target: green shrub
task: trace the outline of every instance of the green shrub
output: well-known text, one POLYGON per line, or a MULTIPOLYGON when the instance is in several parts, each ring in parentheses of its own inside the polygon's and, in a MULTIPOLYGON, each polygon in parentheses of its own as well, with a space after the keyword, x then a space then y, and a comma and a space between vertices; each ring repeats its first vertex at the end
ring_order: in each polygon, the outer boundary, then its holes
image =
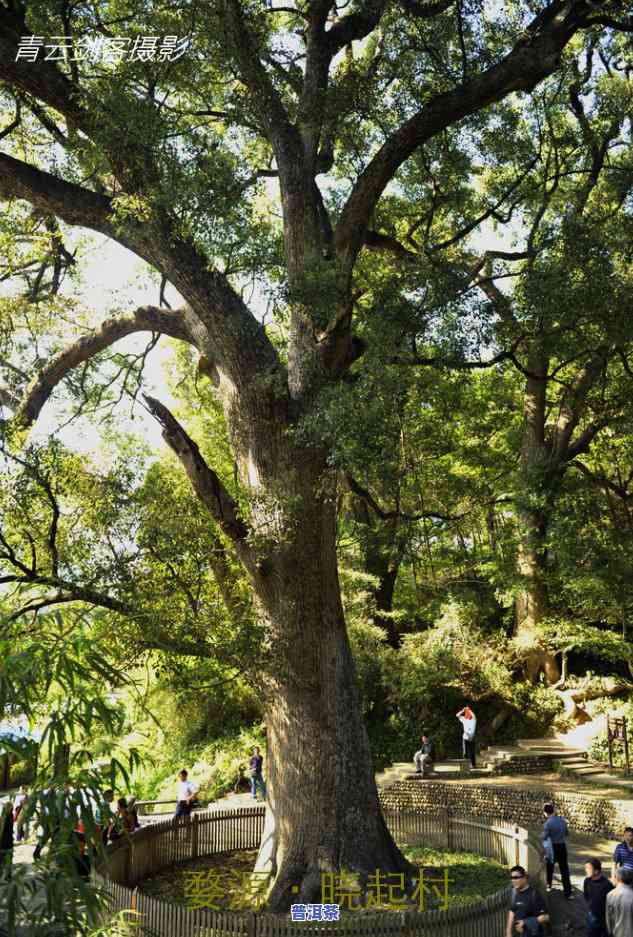
POLYGON ((165 751, 157 755, 155 767, 138 774, 134 779, 133 790, 137 797, 144 800, 174 800, 178 772, 186 767, 190 780, 199 786, 199 799, 203 802, 212 801, 233 791, 240 766, 246 768, 252 747, 258 745, 265 756, 265 737, 263 727, 260 723, 243 729, 234 735, 217 739, 206 745, 187 750, 171 751, 166 747, 165 751))

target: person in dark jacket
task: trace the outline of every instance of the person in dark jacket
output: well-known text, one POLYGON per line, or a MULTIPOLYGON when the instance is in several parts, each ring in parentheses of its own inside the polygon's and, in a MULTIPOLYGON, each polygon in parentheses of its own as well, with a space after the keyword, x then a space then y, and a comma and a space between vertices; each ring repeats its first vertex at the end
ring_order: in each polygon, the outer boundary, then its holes
POLYGON ((4 878, 11 879, 14 843, 13 822, 13 805, 10 800, 6 800, 2 805, 0 809, 0 879, 4 878))
POLYGON ((608 893, 613 890, 614 886, 603 874, 601 861, 597 858, 588 860, 585 865, 586 877, 583 886, 584 897, 587 904, 587 937, 608 937, 606 921, 606 902, 608 893))

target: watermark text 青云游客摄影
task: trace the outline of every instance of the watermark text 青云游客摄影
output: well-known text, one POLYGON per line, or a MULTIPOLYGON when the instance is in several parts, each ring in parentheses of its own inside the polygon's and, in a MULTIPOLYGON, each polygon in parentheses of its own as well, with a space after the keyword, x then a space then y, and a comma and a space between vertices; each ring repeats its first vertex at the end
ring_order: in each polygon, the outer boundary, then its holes
POLYGON ((191 38, 170 35, 160 36, 111 37, 97 36, 68 37, 64 36, 47 37, 34 35, 21 36, 14 61, 32 62, 43 61, 94 61, 117 62, 121 61, 160 62, 173 62, 180 58, 191 46, 191 38))

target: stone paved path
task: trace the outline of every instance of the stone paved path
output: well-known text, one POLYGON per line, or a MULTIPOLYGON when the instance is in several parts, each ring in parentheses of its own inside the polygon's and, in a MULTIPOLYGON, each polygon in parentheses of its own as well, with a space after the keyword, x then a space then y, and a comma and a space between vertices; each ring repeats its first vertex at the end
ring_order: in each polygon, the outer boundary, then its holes
POLYGON ((584 865, 588 858, 598 858, 602 861, 605 874, 610 875, 611 860, 615 844, 614 840, 598 836, 594 837, 575 837, 568 842, 571 875, 574 897, 571 902, 564 899, 559 875, 555 873, 553 890, 549 894, 553 937, 585 937, 585 904, 582 892, 582 887, 585 876, 584 865))

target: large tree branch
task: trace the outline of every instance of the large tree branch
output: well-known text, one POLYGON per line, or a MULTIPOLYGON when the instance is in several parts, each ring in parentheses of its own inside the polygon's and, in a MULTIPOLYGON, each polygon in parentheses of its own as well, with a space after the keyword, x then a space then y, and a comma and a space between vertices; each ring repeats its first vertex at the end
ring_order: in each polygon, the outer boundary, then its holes
POLYGON ((140 307, 133 313, 105 320, 101 326, 85 335, 68 347, 54 356, 36 376, 26 392, 24 399, 20 402, 12 419, 12 425, 21 430, 25 430, 33 424, 55 388, 70 371, 89 360, 125 336, 142 331, 157 332, 195 345, 193 337, 188 328, 183 311, 170 311, 151 306, 140 307))
POLYGON ((196 344, 204 343, 207 356, 224 366, 234 384, 246 383, 257 374, 279 365, 278 357, 265 332, 224 275, 209 267, 209 262, 192 242, 174 236, 169 219, 152 217, 148 222, 129 221, 117 223, 113 216, 113 202, 108 198, 6 155, 0 153, 0 197, 14 197, 24 199, 46 214, 53 214, 69 224, 85 227, 104 234, 126 247, 164 274, 188 300, 201 325, 196 331, 196 344))
POLYGON ((240 77, 258 103, 258 118, 266 135, 272 144, 280 169, 295 161, 300 152, 299 139, 295 129, 291 124, 282 101, 262 63, 257 45, 243 14, 240 0, 221 0, 224 12, 223 21, 227 43, 237 64, 240 77))
POLYGON ((606 364, 608 349, 603 347, 598 349, 584 367, 580 369, 564 396, 560 406, 559 414, 553 429, 552 444, 552 455, 555 461, 559 463, 569 460, 568 450, 573 432, 580 420, 589 391, 599 377, 604 371, 606 364))
MULTIPOLYGON (((0 577, 0 583, 10 584, 14 583, 35 586, 52 587, 59 591, 37 598, 33 597, 6 618, 5 624, 13 623, 28 614, 36 615, 45 609, 63 604, 81 602, 93 607, 102 608, 116 613, 131 622, 142 625, 146 619, 150 622, 146 613, 140 614, 134 607, 111 596, 89 587, 46 576, 21 577, 8 575, 0 577)), ((201 658, 211 657, 213 648, 204 644, 178 640, 174 634, 156 628, 155 617, 151 617, 152 634, 147 636, 142 632, 141 640, 136 640, 137 647, 147 650, 158 650, 182 656, 201 658)))
POLYGON ((572 442, 568 446, 565 458, 565 462, 570 462, 578 456, 587 452, 598 433, 610 425, 614 419, 613 415, 594 421, 589 424, 581 434, 572 442))
POLYGON ((317 153, 323 125, 325 96, 327 88, 329 69, 332 57, 328 47, 324 28, 331 5, 330 0, 319 0, 311 3, 309 9, 309 22, 306 39, 307 45, 305 70, 298 111, 297 122, 302 138, 304 151, 312 174, 316 172, 317 153))
POLYGON ((251 560, 249 547, 246 542, 249 531, 246 524, 239 515, 239 507, 226 489, 218 476, 207 464, 200 452, 199 448, 171 413, 161 402, 147 395, 143 395, 150 411, 163 428, 163 438, 181 462, 197 495, 220 528, 232 541, 240 558, 251 560))
POLYGON ((620 32, 624 32, 626 33, 633 32, 633 18, 625 21, 617 20, 609 16, 603 15, 599 16, 593 17, 587 21, 587 26, 596 26, 596 25, 608 27, 620 32))
POLYGON ((415 514, 409 514, 398 510, 386 511, 381 507, 369 491, 359 484, 349 473, 345 472, 344 477, 346 483, 352 493, 363 500, 374 512, 381 520, 399 519, 410 522, 413 522, 424 519, 431 519, 444 522, 448 522, 460 520, 464 515, 453 516, 441 514, 437 512, 423 512, 415 514))
POLYGON ((22 36, 29 35, 33 32, 26 23, 23 11, 9 10, 3 5, 0 9, 0 79, 44 102, 58 111, 74 126, 88 132, 89 122, 79 101, 80 91, 53 61, 38 61, 36 67, 32 62, 17 58, 17 51, 22 36))
POLYGON ((421 146, 449 126, 516 91, 529 91, 558 67, 562 51, 576 32, 584 26, 592 5, 585 0, 555 0, 530 25, 511 51, 499 62, 470 80, 462 83, 450 91, 435 96, 416 114, 402 125, 388 138, 357 180, 344 208, 335 233, 335 243, 338 254, 350 274, 375 207, 386 186, 403 163, 421 146))
POLYGON ((513 344, 510 350, 505 350, 498 353, 488 360, 470 360, 458 358, 440 357, 427 358, 418 356, 404 357, 398 356, 390 360, 393 364, 413 366, 423 366, 441 369, 469 370, 486 369, 508 360, 516 365, 516 352, 525 336, 521 335, 513 344))
POLYGON ((449 238, 435 244, 431 245, 427 248, 427 253, 431 254, 445 249, 464 239, 469 234, 473 232, 476 228, 490 217, 496 216, 503 204, 522 183, 539 161, 540 157, 539 156, 532 158, 521 174, 517 177, 493 205, 489 206, 483 213, 465 225, 449 238))
POLYGON ((326 33, 327 46, 330 58, 353 41, 363 39, 371 33, 378 25, 388 5, 389 0, 366 0, 359 9, 339 19, 326 33))
POLYGON ((419 253, 409 250, 396 238, 380 232, 372 230, 366 230, 364 239, 363 246, 369 249, 381 251, 387 251, 407 260, 414 261, 420 261, 421 257, 419 253))
POLYGON ((614 493, 623 501, 627 501, 633 498, 633 491, 629 490, 628 485, 632 479, 629 478, 626 485, 619 484, 605 475, 594 472, 583 463, 576 458, 570 463, 570 467, 576 468, 599 487, 606 489, 614 493))
POLYGON ((56 215, 69 224, 85 227, 107 235, 131 248, 131 242, 116 229, 112 218, 113 206, 110 198, 68 181, 0 152, 0 198, 6 199, 11 198, 23 199, 29 202, 43 213, 56 215))

